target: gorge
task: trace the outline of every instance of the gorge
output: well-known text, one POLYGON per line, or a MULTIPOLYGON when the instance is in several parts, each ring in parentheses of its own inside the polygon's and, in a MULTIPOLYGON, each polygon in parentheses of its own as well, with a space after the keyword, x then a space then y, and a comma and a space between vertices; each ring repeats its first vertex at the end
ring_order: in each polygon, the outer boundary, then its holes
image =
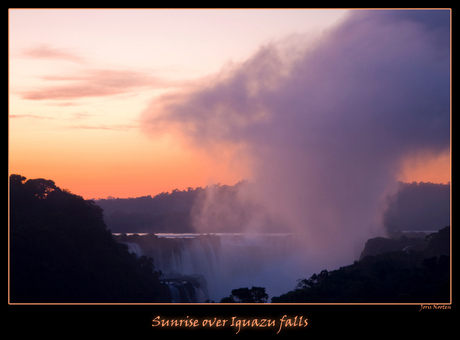
POLYGON ((186 234, 114 234, 115 239, 127 245, 129 251, 139 256, 153 257, 155 270, 160 270, 163 274, 160 279, 169 286, 173 302, 218 302, 233 289, 242 286, 265 286, 269 295, 279 294, 293 288, 296 279, 304 275, 308 261, 298 261, 301 248, 295 234, 255 234, 233 233, 203 234, 188 233, 186 234))

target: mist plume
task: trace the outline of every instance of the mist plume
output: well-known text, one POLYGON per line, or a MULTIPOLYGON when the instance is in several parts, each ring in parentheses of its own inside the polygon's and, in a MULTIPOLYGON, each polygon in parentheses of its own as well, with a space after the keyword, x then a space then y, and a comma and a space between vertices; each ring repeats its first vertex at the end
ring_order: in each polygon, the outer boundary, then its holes
MULTIPOLYGON (((196 82, 193 87, 155 99, 142 114, 145 132, 149 134, 170 133, 181 136, 188 145, 218 156, 220 148, 232 147, 234 159, 242 160, 250 166, 252 184, 235 195, 242 206, 249 204, 257 207, 257 214, 245 225, 245 230, 262 233, 268 219, 279 224, 278 232, 300 234, 307 257, 312 255, 322 266, 348 263, 356 258, 368 238, 385 235, 382 219, 385 197, 394 190, 402 162, 405 158, 424 153, 438 154, 449 150, 450 98, 450 12, 443 10, 424 10, 396 11, 377 10, 373 11, 353 11, 339 24, 325 32, 314 41, 295 36, 263 46, 246 62, 226 65, 220 74, 196 82)), ((212 222, 220 232, 225 230, 225 220, 220 225, 216 219, 219 209, 224 214, 233 214, 224 200, 216 200, 212 191, 197 204, 196 231, 209 227, 208 212, 212 210, 212 222)))

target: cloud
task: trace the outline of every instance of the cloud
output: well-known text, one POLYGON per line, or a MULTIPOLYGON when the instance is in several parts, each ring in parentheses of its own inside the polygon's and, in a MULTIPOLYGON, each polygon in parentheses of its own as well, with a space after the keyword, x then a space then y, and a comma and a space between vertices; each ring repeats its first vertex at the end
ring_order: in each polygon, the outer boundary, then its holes
POLYGON ((397 193, 388 197, 389 207, 382 217, 387 228, 392 231, 408 230, 417 231, 425 230, 428 231, 436 231, 446 226, 450 225, 450 184, 439 184, 419 182, 405 183, 399 182, 397 193))
POLYGON ((30 58, 47 59, 57 59, 79 63, 84 63, 85 59, 65 49, 52 47, 46 44, 41 44, 29 49, 23 51, 22 55, 30 58))
POLYGON ((75 125, 69 126, 69 128, 74 129, 80 129, 99 130, 103 130, 122 131, 127 131, 138 127, 139 126, 126 124, 114 125, 106 125, 102 124, 100 125, 75 125))
MULTIPOLYGON (((238 145, 234 157, 248 161, 255 185, 253 191, 240 194, 240 198, 264 207, 266 214, 284 222, 280 231, 302 234, 307 248, 323 263, 339 259, 346 262, 359 252, 367 239, 384 233, 382 214, 386 197, 394 188, 403 160, 407 157, 426 152, 439 153, 449 149, 450 103, 450 12, 443 10, 379 11, 354 11, 342 22, 309 46, 300 49, 286 41, 266 45, 244 63, 231 65, 221 73, 185 91, 173 93, 153 101, 142 114, 143 128, 147 134, 174 133, 180 135, 187 144, 217 155, 220 145, 238 145)), ((264 222, 252 221, 248 229, 264 231, 264 222)), ((206 216, 200 216, 199 221, 205 221, 206 216)))
POLYGON ((71 106, 75 106, 79 105, 78 103, 70 102, 56 102, 58 103, 53 103, 53 105, 62 107, 71 106))
MULTIPOLYGON (((137 129, 140 127, 135 124, 81 124, 77 125, 75 124, 64 128, 73 129, 98 130, 123 131, 128 131, 133 129, 137 129)), ((94 117, 99 115, 94 114, 90 114, 81 112, 71 114, 67 118, 61 117, 58 118, 62 120, 67 121, 71 120, 75 121, 79 121, 94 117)), ((57 117, 44 116, 40 115, 32 114, 26 114, 20 115, 10 114, 8 118, 13 119, 58 119, 57 117)))
POLYGON ((82 73, 77 75, 47 76, 41 79, 54 82, 64 82, 64 84, 55 85, 42 88, 31 91, 22 92, 22 98, 30 100, 67 100, 91 97, 108 96, 131 92, 144 88, 155 88, 167 86, 167 82, 160 80, 145 73, 137 71, 129 70, 99 69, 92 69, 81 72, 82 73))
POLYGON ((24 118, 41 119, 55 119, 55 117, 44 116, 32 114, 20 115, 11 114, 10 113, 9 118, 24 118))
POLYGON ((72 118, 78 120, 84 119, 92 117, 99 116, 95 114, 92 114, 84 112, 77 112, 72 114, 72 118))

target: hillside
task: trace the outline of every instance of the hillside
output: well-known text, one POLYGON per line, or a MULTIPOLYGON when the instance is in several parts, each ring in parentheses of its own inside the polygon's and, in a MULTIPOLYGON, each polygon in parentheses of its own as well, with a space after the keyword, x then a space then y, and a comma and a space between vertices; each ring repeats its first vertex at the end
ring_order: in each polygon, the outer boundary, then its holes
MULTIPOLYGON (((181 191, 176 189, 169 193, 164 192, 154 196, 145 196, 133 198, 115 198, 99 199, 94 202, 104 210, 104 219, 108 227, 112 232, 121 233, 160 233, 164 232, 179 233, 195 232, 193 221, 193 212, 200 212, 201 204, 211 189, 213 198, 213 202, 217 202, 216 206, 224 206, 228 208, 226 212, 218 211, 211 211, 213 206, 208 206, 208 213, 206 217, 217 220, 211 225, 224 224, 226 230, 219 230, 219 232, 240 232, 244 222, 251 219, 251 214, 258 213, 256 202, 239 202, 238 197, 238 190, 251 185, 248 181, 242 181, 232 186, 228 185, 215 185, 204 188, 190 188, 181 191)), ((389 232, 405 231, 432 231, 433 226, 449 225, 450 209, 450 184, 418 183, 407 183, 399 182, 397 193, 387 197, 388 208, 383 215, 383 224, 389 232)), ((216 230, 207 230, 207 232, 216 232, 216 230)))
POLYGON ((94 203, 57 187, 53 181, 42 179, 27 179, 19 175, 10 175, 10 302, 166 302, 170 300, 169 288, 159 282, 160 273, 155 271, 152 259, 145 257, 138 257, 128 252, 128 247, 115 241, 104 222, 101 208, 94 203))
POLYGON ((362 303, 374 302, 399 303, 415 302, 420 303, 444 303, 450 301, 450 227, 445 227, 438 232, 430 235, 426 238, 427 245, 423 250, 387 251, 366 256, 353 264, 331 271, 324 270, 317 274, 312 275, 309 279, 299 279, 296 289, 280 296, 271 298, 273 303, 314 302, 331 303, 331 302, 362 303))
MULTIPOLYGON (((195 232, 193 221, 193 213, 199 213, 201 207, 199 203, 205 201, 209 192, 212 191, 213 202, 221 203, 229 208, 229 213, 218 212, 214 217, 221 224, 226 221, 227 232, 241 232, 245 221, 256 208, 255 206, 238 200, 238 192, 242 187, 252 185, 247 181, 241 181, 232 186, 216 184, 208 187, 183 190, 174 190, 170 193, 164 192, 154 196, 147 196, 132 198, 109 198, 96 200, 97 205, 103 209, 105 222, 110 230, 115 233, 184 233, 195 232)), ((207 232, 216 232, 216 230, 210 230, 207 232)))

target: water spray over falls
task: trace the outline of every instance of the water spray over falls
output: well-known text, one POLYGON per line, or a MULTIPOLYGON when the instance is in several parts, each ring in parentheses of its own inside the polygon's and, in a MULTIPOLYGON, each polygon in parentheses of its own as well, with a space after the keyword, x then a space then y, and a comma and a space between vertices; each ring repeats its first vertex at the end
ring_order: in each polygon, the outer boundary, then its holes
POLYGON ((272 295, 280 294, 295 287, 295 280, 305 275, 305 265, 300 265, 298 257, 299 245, 295 235, 285 234, 244 234, 229 233, 216 235, 206 234, 173 234, 118 236, 119 240, 127 245, 129 251, 139 256, 145 255, 154 259, 155 270, 160 270, 164 275, 160 278, 169 285, 174 302, 204 302, 208 300, 218 302, 225 296, 230 294, 231 290, 244 286, 262 286, 266 288, 268 293, 272 295), (193 293, 181 299, 178 288, 179 282, 191 281, 195 284, 193 293), (284 283, 276 279, 281 275, 285 277, 284 283))
MULTIPOLYGON (((249 168, 254 185, 249 192, 243 188, 234 195, 238 207, 256 207, 248 217, 244 208, 239 215, 226 200, 218 201, 212 191, 196 205, 196 233, 227 232, 237 224, 245 232, 267 233, 267 221, 275 221, 279 228, 276 232, 298 233, 301 247, 293 247, 300 252, 293 257, 271 257, 271 267, 262 266, 258 278, 266 277, 263 286, 271 282, 290 282, 284 275, 285 268, 294 271, 299 267, 311 270, 330 269, 357 259, 366 239, 387 234, 381 217, 386 208, 385 197, 394 192, 405 160, 418 156, 443 154, 450 151, 450 14, 448 10, 379 11, 353 11, 339 24, 321 35, 315 42, 306 44, 301 40, 274 42, 261 47, 251 58, 226 69, 216 76, 195 83, 189 88, 154 99, 142 114, 143 130, 150 135, 172 134, 185 142, 186 147, 206 152, 210 158, 217 158, 225 151, 249 168), (238 215, 245 217, 245 224, 239 224, 238 215), (266 268, 273 268, 271 281, 266 268)), ((215 257, 225 262, 218 270, 223 274, 237 269, 242 249, 222 243, 221 254, 215 257), (225 252, 226 247, 232 250, 232 254, 225 252)), ((186 243, 175 256, 193 258, 192 253, 207 255, 198 246, 186 243)), ((260 257, 268 255, 277 247, 267 247, 270 251, 260 251, 260 257)), ((224 285, 226 276, 221 276, 217 285, 224 285)), ((306 270, 292 280, 309 275, 306 270)), ((234 281, 232 289, 243 286, 234 281)), ((234 162, 228 161, 229 170, 234 162)), ((191 267, 193 262, 182 266, 191 267)))

